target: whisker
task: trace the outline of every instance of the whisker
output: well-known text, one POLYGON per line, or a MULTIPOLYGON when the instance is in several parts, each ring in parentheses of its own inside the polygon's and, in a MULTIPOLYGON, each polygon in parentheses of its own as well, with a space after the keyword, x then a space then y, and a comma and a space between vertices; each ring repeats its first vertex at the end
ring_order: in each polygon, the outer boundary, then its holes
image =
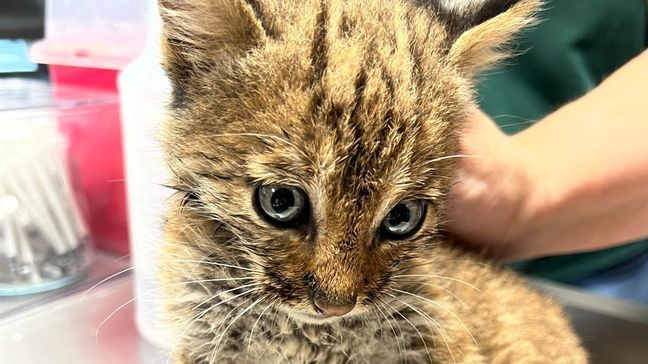
POLYGON ((485 156, 475 155, 455 154, 457 155, 452 155, 435 158, 430 160, 426 161, 426 163, 432 163, 450 159, 468 158, 475 159, 484 159, 488 158, 485 156))
POLYGON ((207 279, 197 280, 187 281, 177 282, 159 285, 159 287, 167 287, 172 286, 185 285, 195 283, 217 282, 224 281, 233 281, 248 280, 252 280, 256 278, 250 277, 231 277, 233 278, 229 278, 207 279))
POLYGON ((275 299, 268 304, 266 308, 262 311, 252 327, 250 333, 248 340, 247 351, 249 352, 253 336, 254 331, 256 327, 260 320, 269 308, 270 309, 278 300, 279 299, 275 299))
MULTIPOLYGON (((208 259, 214 254, 217 249, 215 248, 209 252, 205 252, 201 261, 205 261, 208 259)), ((188 275, 189 277, 193 277, 196 271, 197 271, 200 266, 200 264, 193 264, 193 267, 191 271, 188 275)), ((201 286, 208 291, 209 291, 205 285, 201 283, 201 286)), ((226 245, 229 241, 225 243, 226 245)))
MULTIPOLYGON (((377 311, 376 306, 372 304, 371 307, 375 317, 378 323, 378 326, 380 330, 381 336, 381 341, 384 341, 384 329, 382 325, 382 321, 377 311)), ((368 323, 366 323, 364 324, 368 326, 368 323)))
POLYGON ((391 277, 393 278, 410 277, 427 277, 431 278, 442 279, 459 283, 471 288, 477 291, 477 292, 481 292, 481 290, 473 285, 462 280, 455 278, 443 276, 435 275, 413 274, 409 274, 411 275, 398 275, 391 277))
POLYGON ((80 300, 84 300, 87 295, 88 294, 97 287, 102 284, 114 278, 132 270, 136 267, 132 266, 115 273, 103 279, 89 288, 84 292, 80 298, 80 300))
POLYGON ((191 322, 183 328, 179 336, 179 338, 174 345, 165 364, 169 364, 171 359, 182 339, 184 334, 188 329, 190 327, 206 314, 220 305, 233 300, 237 298, 259 290, 257 288, 253 288, 253 289, 246 291, 219 302, 216 304, 211 306, 200 313, 190 318, 191 322))
POLYGON ((257 359, 261 359, 272 345, 275 341, 279 335, 278 335, 274 337, 273 337, 269 344, 266 347, 259 355, 257 358, 257 359))
POLYGON ((401 268, 394 271, 393 272, 393 273, 397 273, 402 271, 405 270, 412 269, 418 267, 424 266, 436 263, 440 263, 442 261, 436 260, 435 261, 431 261, 414 265, 410 266, 406 266, 401 268))
POLYGON ((399 281, 399 282, 416 284, 420 284, 420 285, 432 287, 443 291, 452 297, 459 302, 462 306, 462 307, 466 307, 465 303, 460 299, 458 298, 456 294, 453 293, 448 289, 444 287, 425 282, 415 281, 399 281))
MULTIPOLYGON (((395 331, 394 326, 391 325, 390 321, 385 314, 380 308, 379 310, 385 318, 388 324, 391 328, 396 342, 399 353, 399 359, 401 363, 404 362, 404 355, 402 349, 401 351, 401 346, 395 331)), ((400 337, 402 337, 403 341, 403 350, 405 345, 405 338, 402 330, 400 326, 391 313, 391 312, 385 305, 384 301, 381 299, 379 299, 379 302, 383 307, 397 326, 400 333, 400 337)), ((392 309, 393 311, 393 306, 392 309)))
POLYGON ((441 308, 447 312, 461 324, 476 345, 478 345, 476 340, 468 328, 462 320, 451 310, 445 306, 435 301, 419 295, 406 291, 392 288, 393 291, 409 295, 416 298, 421 299, 434 305, 441 308))
POLYGON ((230 322, 225 328, 220 335, 218 341, 215 345, 215 352, 217 352, 225 335, 229 329, 235 323, 246 313, 250 311, 253 308, 260 302, 269 296, 267 296, 267 295, 260 298, 243 310, 233 319, 230 322))
POLYGON ((483 267, 491 268, 492 266, 493 265, 489 264, 475 260, 476 259, 442 259, 435 262, 442 263, 453 262, 466 263, 483 267))
MULTIPOLYGON (((284 337, 279 331, 272 339, 268 345, 266 347, 257 357, 257 359, 261 359, 272 345, 279 336, 282 336, 281 343, 282 341, 283 343, 284 337)), ((276 325, 279 318, 280 317, 276 314, 273 318, 273 324, 276 325)), ((265 332, 270 332, 269 330, 265 332)), ((288 319, 290 320, 289 316, 288 319)))
POLYGON ((193 308, 194 310, 210 301, 215 298, 216 298, 222 294, 228 293, 244 288, 252 287, 261 285, 264 283, 258 282, 254 283, 252 283, 236 287, 225 291, 219 292, 211 296, 197 305, 193 308))
POLYGON ((218 333, 225 323, 230 316, 240 307, 244 305, 252 299, 252 297, 248 297, 237 305, 232 308, 223 318, 215 329, 213 327, 209 328, 214 332, 214 338, 209 342, 204 343, 199 349, 205 346, 210 346, 212 354, 210 355, 210 359, 209 364, 215 359, 215 356, 219 351, 215 344, 215 342, 218 337, 218 333))
POLYGON ((535 120, 528 119, 514 115, 506 114, 501 114, 503 115, 499 115, 491 117, 492 119, 496 119, 505 118, 521 120, 521 121, 513 123, 499 125, 498 124, 499 128, 503 128, 515 126, 536 124, 539 121, 535 120))
MULTIPOLYGON (((424 319, 427 325, 432 337, 433 345, 436 349, 436 340, 434 337, 434 333, 437 331, 432 328, 433 327, 438 330, 441 335, 443 335, 444 330, 440 323, 433 318, 429 315, 416 307, 417 306, 411 305, 404 301, 399 299, 395 296, 388 293, 385 293, 389 296, 396 300, 405 305, 416 312, 420 316, 424 319)), ((448 347, 449 351, 451 349, 448 347)))
POLYGON ((250 272, 258 273, 263 274, 264 272, 234 265, 214 262, 201 260, 183 259, 165 259, 159 261, 164 262, 181 262, 201 264, 211 265, 223 267, 228 268, 238 269, 250 272))
POLYGON ((388 294, 390 296, 400 302, 404 304, 416 312, 427 320, 430 320, 433 324, 433 325, 439 329, 439 333, 453 361, 453 363, 457 363, 446 337, 445 333, 447 333, 442 327, 439 323, 426 313, 423 311, 395 297, 394 295, 388 294))
POLYGON ((399 311, 394 309, 389 303, 385 302, 384 302, 387 306, 391 307, 395 312, 397 314, 401 316, 417 333, 420 339, 423 344, 431 364, 433 361, 426 342, 418 328, 406 317, 400 312, 399 311))
MULTIPOLYGON (((377 315, 379 312, 385 320, 385 321, 389 326, 393 334, 394 338, 396 341, 397 345, 400 350, 400 344, 399 344, 397 335, 393 327, 384 313, 375 303, 372 306, 377 315)), ((382 332, 382 321, 378 315, 377 319, 378 317, 379 324, 381 328, 381 334, 382 332)))
MULTIPOLYGON (((263 274, 263 272, 261 271, 251 269, 224 263, 210 262, 200 260, 178 259, 164 259, 162 260, 158 260, 158 262, 182 262, 211 265, 243 270, 255 273, 263 274)), ((81 296, 79 299, 84 300, 86 296, 99 286, 117 277, 133 270, 138 266, 134 265, 113 274, 101 280, 87 289, 81 296)))
POLYGON ((122 304, 116 309, 112 312, 96 327, 95 332, 95 339, 97 346, 99 342, 99 332, 101 328, 105 323, 122 309, 136 300, 138 298, 133 298, 122 304))

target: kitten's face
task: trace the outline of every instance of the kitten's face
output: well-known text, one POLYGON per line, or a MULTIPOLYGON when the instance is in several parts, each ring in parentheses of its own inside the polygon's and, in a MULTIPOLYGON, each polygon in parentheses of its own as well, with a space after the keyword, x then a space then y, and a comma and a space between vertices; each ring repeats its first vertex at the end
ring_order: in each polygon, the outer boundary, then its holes
MULTIPOLYGON (((171 118, 167 124, 166 150, 180 196, 170 213, 167 228, 199 260, 208 255, 216 262, 240 266, 246 269, 231 269, 227 274, 252 277, 260 296, 276 302, 294 318, 319 323, 363 313, 382 296, 389 294, 393 276, 403 272, 412 256, 431 256, 443 200, 452 180, 453 156, 458 153, 457 128, 471 104, 469 83, 447 46, 452 35, 426 11, 398 2, 389 9, 376 2, 305 2, 291 9, 271 1, 254 7, 236 1, 242 12, 235 22, 228 39, 239 39, 232 45, 217 37, 218 50, 209 50, 202 44, 193 54, 180 33, 169 31, 167 68, 176 88, 171 118)), ((215 269, 215 278, 223 272, 215 269)))

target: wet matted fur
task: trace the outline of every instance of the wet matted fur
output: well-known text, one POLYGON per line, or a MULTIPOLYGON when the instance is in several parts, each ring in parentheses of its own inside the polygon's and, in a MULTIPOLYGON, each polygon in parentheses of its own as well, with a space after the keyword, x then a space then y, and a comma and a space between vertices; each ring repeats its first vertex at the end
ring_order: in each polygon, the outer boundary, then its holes
POLYGON ((169 324, 175 336, 172 358, 179 363, 580 363, 587 359, 558 305, 531 290, 514 274, 457 248, 438 231, 446 194, 453 183, 461 122, 474 106, 472 76, 505 56, 502 46, 518 31, 532 23, 539 0, 426 1, 298 0, 162 0, 161 9, 164 22, 164 65, 174 88, 163 140, 177 195, 169 207, 161 270, 169 324), (254 201, 257 188, 269 185, 295 186, 304 191, 309 201, 308 223, 288 228, 278 227, 264 219, 254 201), (380 234, 380 223, 399 200, 427 200, 427 213, 417 233, 399 241, 380 234), (336 303, 353 301, 355 308, 343 317, 320 317, 313 306, 314 296, 336 303))

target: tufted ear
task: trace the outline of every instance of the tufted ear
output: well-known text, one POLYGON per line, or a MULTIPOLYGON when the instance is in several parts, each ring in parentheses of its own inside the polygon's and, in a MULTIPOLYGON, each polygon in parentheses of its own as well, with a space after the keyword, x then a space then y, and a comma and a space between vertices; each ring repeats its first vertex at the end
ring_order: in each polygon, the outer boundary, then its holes
POLYGON ((515 35, 525 28, 535 23, 535 14, 539 11, 543 0, 433 0, 433 7, 439 19, 447 30, 449 42, 449 57, 456 64, 468 75, 471 76, 491 66, 508 55, 505 48, 515 35))
POLYGON ((263 22, 263 17, 258 0, 159 0, 159 8, 163 23, 162 34, 163 65, 174 87, 174 93, 177 98, 195 73, 201 69, 208 67, 216 61, 225 57, 235 57, 240 56, 257 47, 261 47, 266 42, 266 33, 263 22))

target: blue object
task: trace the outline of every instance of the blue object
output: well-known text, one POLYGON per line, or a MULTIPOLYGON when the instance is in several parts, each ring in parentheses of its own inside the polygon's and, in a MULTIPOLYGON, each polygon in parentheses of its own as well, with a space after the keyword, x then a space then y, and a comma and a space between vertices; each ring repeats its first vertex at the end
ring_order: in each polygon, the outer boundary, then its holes
POLYGON ((0 73, 33 72, 37 70, 37 65, 29 60, 27 43, 23 40, 8 40, 0 40, 0 73))
POLYGON ((576 280, 569 283, 605 296, 624 299, 641 303, 648 305, 648 251, 643 253, 615 266, 584 279, 576 280))

